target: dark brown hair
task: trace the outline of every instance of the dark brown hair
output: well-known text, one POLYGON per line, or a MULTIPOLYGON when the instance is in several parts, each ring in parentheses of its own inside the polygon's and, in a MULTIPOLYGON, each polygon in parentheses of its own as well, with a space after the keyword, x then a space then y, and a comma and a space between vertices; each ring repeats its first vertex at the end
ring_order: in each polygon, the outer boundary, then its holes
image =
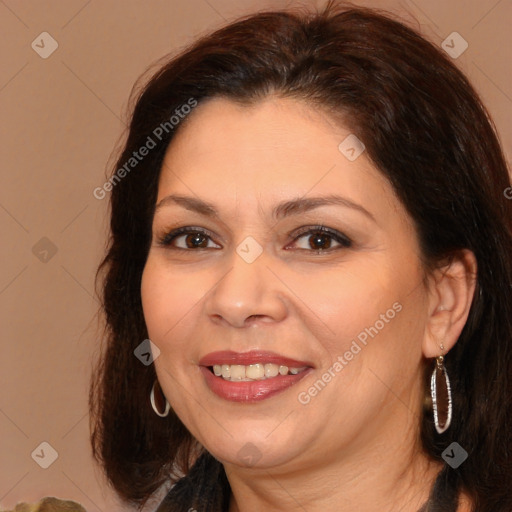
POLYGON ((230 490, 223 468, 212 456, 204 452, 189 475, 195 442, 177 416, 157 417, 149 404, 149 394, 156 377, 153 365, 145 366, 134 356, 134 350, 148 335, 143 316, 140 293, 141 277, 151 241, 151 229, 162 159, 175 132, 185 121, 155 137, 155 129, 192 101, 221 96, 243 104, 254 104, 269 94, 299 99, 319 107, 345 125, 365 143, 368 157, 390 182, 416 225, 426 269, 431 269, 463 248, 474 252, 478 265, 477 287, 466 327, 445 361, 452 385, 454 414, 451 427, 443 435, 436 434, 430 412, 426 410, 420 426, 424 451, 433 459, 441 461, 441 453, 454 440, 470 454, 467 460, 456 470, 445 464, 432 489, 427 510, 455 511, 458 494, 463 490, 472 498, 476 512, 512 511, 511 377, 512 373, 512 202, 504 195, 511 182, 495 130, 478 96, 465 77, 442 51, 406 26, 375 10, 342 6, 331 1, 321 13, 267 12, 249 16, 200 39, 180 54, 166 60, 143 88, 136 86, 132 97, 135 103, 127 140, 112 177, 153 134, 156 144, 128 175, 113 183, 111 195, 111 233, 108 252, 97 273, 103 277, 103 306, 106 319, 106 344, 92 378, 90 394, 92 450, 116 491, 127 502, 142 507, 161 485, 175 483, 183 473, 190 476, 181 480, 168 497, 168 510, 187 510, 187 504, 199 510, 221 510, 228 502, 230 490))

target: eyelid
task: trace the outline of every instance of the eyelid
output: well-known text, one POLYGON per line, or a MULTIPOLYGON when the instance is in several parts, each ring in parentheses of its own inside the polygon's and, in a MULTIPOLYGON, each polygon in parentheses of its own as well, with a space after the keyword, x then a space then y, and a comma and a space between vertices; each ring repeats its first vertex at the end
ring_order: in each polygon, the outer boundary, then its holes
MULTIPOLYGON (((294 237, 291 243, 295 243, 298 239, 305 235, 312 235, 316 233, 322 233, 327 235, 334 239, 342 247, 347 248, 352 246, 353 242, 347 235, 332 228, 329 228, 323 225, 317 225, 313 226, 305 226, 294 232, 292 236, 294 237)), ((318 250, 311 249, 310 252, 327 252, 337 249, 336 248, 332 249, 318 250)))
MULTIPOLYGON (((196 233, 200 233, 206 236, 213 242, 218 245, 221 245, 213 240, 214 236, 213 233, 206 229, 200 227, 192 226, 184 226, 174 229, 168 230, 164 230, 162 234, 157 235, 157 243, 160 245, 168 248, 171 247, 176 250, 182 250, 189 251, 192 249, 186 249, 170 245, 174 240, 180 236, 190 234, 196 233)), ((199 248, 197 249, 193 249, 191 250, 205 249, 207 248, 199 248)))

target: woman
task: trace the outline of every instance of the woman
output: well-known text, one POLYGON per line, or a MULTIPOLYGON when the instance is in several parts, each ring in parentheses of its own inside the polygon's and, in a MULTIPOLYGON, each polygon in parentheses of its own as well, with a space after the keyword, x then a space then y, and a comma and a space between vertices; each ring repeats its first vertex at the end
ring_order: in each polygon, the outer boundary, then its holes
POLYGON ((110 247, 100 269, 105 271, 103 289, 108 341, 91 385, 92 439, 94 453, 117 492, 128 503, 143 507, 163 485, 168 492, 157 511, 439 511, 512 511, 511 381, 512 327, 512 202, 505 197, 511 183, 495 131, 476 93, 448 57, 409 28, 376 12, 360 8, 345 9, 331 2, 320 14, 277 12, 253 15, 207 36, 163 65, 137 97, 127 141, 109 183, 112 210, 110 247))

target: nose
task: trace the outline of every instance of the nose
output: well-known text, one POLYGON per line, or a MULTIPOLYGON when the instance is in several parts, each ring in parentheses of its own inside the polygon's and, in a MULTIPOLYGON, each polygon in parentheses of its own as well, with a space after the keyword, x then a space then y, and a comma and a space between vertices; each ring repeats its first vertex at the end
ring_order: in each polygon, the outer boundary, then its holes
POLYGON ((287 315, 287 308, 285 298, 286 288, 269 268, 270 262, 264 253, 251 263, 247 262, 234 251, 229 261, 229 269, 207 296, 205 302, 206 313, 215 324, 224 324, 239 328, 247 327, 259 323, 265 324, 282 321, 287 315))

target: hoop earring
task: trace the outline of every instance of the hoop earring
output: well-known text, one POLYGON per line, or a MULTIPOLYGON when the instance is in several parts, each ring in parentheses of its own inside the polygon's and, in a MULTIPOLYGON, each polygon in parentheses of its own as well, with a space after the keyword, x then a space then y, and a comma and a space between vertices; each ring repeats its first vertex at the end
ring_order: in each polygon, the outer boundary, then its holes
POLYGON ((168 416, 170 409, 170 405, 165 396, 157 380, 154 381, 150 394, 150 399, 151 405, 155 413, 160 417, 164 417, 168 416), (163 413, 160 412, 156 404, 156 400, 160 404, 165 401, 165 409, 163 413), (158 395, 155 401, 155 387, 158 386, 158 390, 157 391, 158 395))
MULTIPOLYGON (((431 393, 433 409, 434 422, 436 430, 439 434, 443 433, 450 427, 452 416, 452 399, 450 383, 446 369, 444 365, 444 356, 441 355, 436 358, 436 364, 431 377, 431 393), (441 399, 441 392, 443 396, 441 399), (445 403, 439 403, 445 401, 445 403)), ((444 350, 442 344, 440 349, 444 350)))

